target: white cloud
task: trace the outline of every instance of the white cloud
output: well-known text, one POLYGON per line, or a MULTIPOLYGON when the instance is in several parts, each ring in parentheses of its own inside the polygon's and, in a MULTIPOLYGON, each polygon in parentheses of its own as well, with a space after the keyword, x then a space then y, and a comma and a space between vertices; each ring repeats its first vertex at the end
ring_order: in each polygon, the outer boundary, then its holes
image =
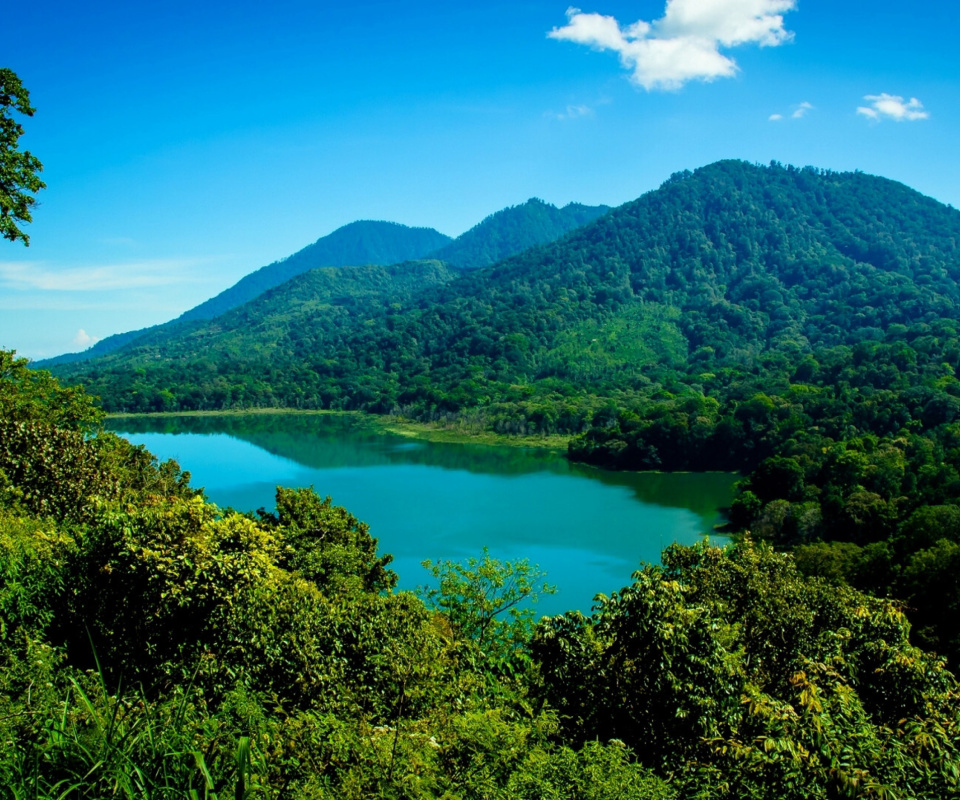
MULTIPOLYGON (((806 101, 804 101, 792 107, 792 110, 789 116, 790 119, 802 119, 807 113, 815 108, 812 104, 806 101)), ((768 118, 769 121, 781 121, 785 119, 784 114, 780 113, 773 113, 768 118)))
POLYGON ((100 337, 94 337, 87 334, 85 330, 81 328, 77 332, 71 341, 72 345, 85 349, 99 341, 100 337))
POLYGON ((872 105, 857 107, 857 113, 875 121, 883 119, 891 119, 897 121, 911 121, 929 118, 929 113, 923 109, 923 105, 916 97, 905 102, 903 97, 883 93, 878 95, 868 95, 863 98, 872 105))
POLYGON ((564 111, 560 112, 547 112, 544 116, 558 120, 567 120, 594 116, 594 111, 590 106, 584 105, 568 105, 564 111))
POLYGON ((568 25, 549 31, 548 37, 563 41, 568 41, 618 53, 623 66, 632 71, 631 80, 649 91, 656 89, 675 90, 692 80, 710 81, 734 75, 738 69, 736 62, 720 52, 720 48, 729 48, 751 43, 763 46, 777 46, 792 39, 793 34, 784 28, 782 13, 796 8, 796 0, 667 0, 663 18, 652 22, 640 21, 623 28, 614 17, 582 12, 575 7, 567 10, 568 25))
POLYGON ((199 266, 203 261, 196 259, 158 259, 131 263, 102 266, 51 269, 41 264, 26 262, 0 262, 0 286, 18 290, 60 291, 73 292, 123 290, 163 286, 194 281, 198 279, 184 274, 188 268, 199 266))

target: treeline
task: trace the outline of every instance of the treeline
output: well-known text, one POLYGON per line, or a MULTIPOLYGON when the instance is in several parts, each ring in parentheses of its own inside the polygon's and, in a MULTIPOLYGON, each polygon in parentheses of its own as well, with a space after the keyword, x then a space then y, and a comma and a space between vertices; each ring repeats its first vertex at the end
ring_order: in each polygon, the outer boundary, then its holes
POLYGON ((485 554, 465 564, 431 564, 436 584, 418 596, 394 590, 396 577, 364 523, 310 491, 278 489, 275 511, 249 515, 219 510, 190 487, 187 473, 100 429, 101 415, 89 398, 4 352, 0 356, 0 703, 0 793, 11 798, 189 797, 282 798, 637 798, 641 800, 852 797, 931 798, 957 794, 960 732, 959 686, 941 660, 910 645, 908 624, 897 604, 802 575, 792 558, 747 540, 726 552, 705 546, 667 548, 662 565, 637 572, 632 585, 599 599, 591 617, 574 612, 536 622, 524 600, 549 588, 527 563, 501 564, 485 554))

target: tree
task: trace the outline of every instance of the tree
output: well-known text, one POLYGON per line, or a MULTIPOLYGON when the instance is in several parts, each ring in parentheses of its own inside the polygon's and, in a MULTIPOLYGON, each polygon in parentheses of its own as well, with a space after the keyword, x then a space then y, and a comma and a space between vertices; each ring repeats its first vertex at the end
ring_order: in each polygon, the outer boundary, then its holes
MULTIPOLYGON (((681 797, 804 800, 849 797, 899 798, 956 797, 959 729, 956 681, 942 660, 909 644, 910 625, 896 603, 800 575, 792 558, 746 539, 730 549, 673 545, 663 552, 663 567, 647 567, 633 575, 634 583, 608 597, 600 595, 590 618, 576 611, 542 620, 529 646, 541 679, 542 699, 557 712, 566 746, 618 740, 634 751, 641 765, 673 776, 681 797)), ((942 541, 926 563, 916 563, 915 576, 933 575, 932 565, 945 565, 934 578, 944 587, 960 565, 960 547, 942 541)), ((940 605, 956 619, 956 594, 943 593, 940 605)))
POLYGON ((445 614, 461 635, 494 659, 508 657, 513 650, 527 641, 533 632, 534 614, 533 606, 541 595, 555 594, 556 588, 542 581, 546 574, 525 559, 503 562, 490 556, 485 547, 482 559, 469 558, 465 564, 447 560, 436 563, 428 560, 421 563, 439 582, 439 588, 423 587, 418 591, 428 604, 445 614))
POLYGON ((30 208, 35 202, 33 195, 46 185, 38 176, 42 169, 42 163, 28 151, 18 149, 19 138, 24 132, 22 126, 11 116, 11 110, 30 117, 36 111, 29 103, 29 93, 23 86, 18 76, 10 68, 0 68, 0 235, 12 241, 22 240, 25 246, 29 246, 29 236, 18 227, 18 223, 31 222, 30 208))

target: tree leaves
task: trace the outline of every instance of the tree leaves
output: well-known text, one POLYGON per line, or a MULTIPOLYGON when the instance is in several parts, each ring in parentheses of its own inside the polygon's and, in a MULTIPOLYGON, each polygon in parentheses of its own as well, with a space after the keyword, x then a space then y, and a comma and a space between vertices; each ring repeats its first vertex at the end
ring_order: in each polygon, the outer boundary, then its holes
POLYGON ((11 110, 30 117, 36 112, 29 102, 29 94, 16 74, 8 68, 0 68, 0 236, 11 241, 21 240, 24 245, 29 245, 29 237, 17 224, 32 222, 30 210, 36 201, 33 195, 46 186, 39 177, 43 164, 28 151, 18 149, 20 136, 24 133, 22 126, 11 116, 11 110))

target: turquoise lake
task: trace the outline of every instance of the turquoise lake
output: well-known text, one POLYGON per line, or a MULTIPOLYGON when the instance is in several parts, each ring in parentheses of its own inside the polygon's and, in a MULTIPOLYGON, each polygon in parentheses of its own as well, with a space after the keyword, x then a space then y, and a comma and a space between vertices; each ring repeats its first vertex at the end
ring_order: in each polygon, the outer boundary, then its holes
POLYGON ((429 442, 369 431, 348 415, 279 414, 206 417, 112 418, 107 426, 136 444, 142 444, 162 460, 175 458, 214 503, 242 510, 273 509, 275 486, 311 486, 369 524, 382 552, 392 553, 401 588, 411 589, 430 580, 421 561, 479 557, 485 545, 492 556, 506 560, 525 558, 545 571, 559 593, 541 599, 536 612, 549 615, 576 608, 588 613, 595 595, 621 589, 643 562, 658 562, 661 550, 671 542, 694 543, 712 531, 723 520, 720 510, 730 504, 735 475, 720 473, 617 473, 570 464, 558 453, 540 449, 429 442))

